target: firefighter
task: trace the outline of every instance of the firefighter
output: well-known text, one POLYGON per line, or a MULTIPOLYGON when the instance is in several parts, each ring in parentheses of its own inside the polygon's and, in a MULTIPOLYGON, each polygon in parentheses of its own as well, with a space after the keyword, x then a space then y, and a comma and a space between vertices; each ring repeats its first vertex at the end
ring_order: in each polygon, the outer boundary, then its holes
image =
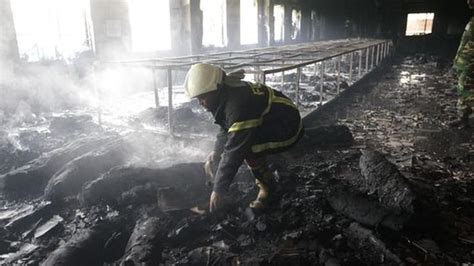
POLYGON ((213 178, 213 191, 210 197, 210 212, 214 211, 222 204, 222 200, 241 164, 245 161, 255 178, 259 191, 257 197, 249 206, 255 209, 263 209, 268 205, 269 199, 273 196, 275 187, 275 179, 266 162, 266 155, 281 152, 296 144, 303 134, 303 127, 299 111, 291 100, 280 92, 263 84, 253 83, 242 80, 244 76, 243 70, 228 74, 221 68, 210 64, 199 63, 192 66, 187 74, 184 87, 189 98, 197 98, 199 104, 212 114, 220 129, 215 143, 213 152, 209 155, 205 164, 206 173, 213 178), (215 175, 212 171, 210 165, 217 164, 215 175))
MULTIPOLYGON (((453 65, 458 75, 458 85, 457 87, 459 96, 458 103, 458 107, 460 115, 459 119, 452 121, 449 125, 453 127, 470 128, 469 121, 469 116, 472 114, 474 106, 474 16, 472 16, 463 33, 460 45, 455 58, 453 65)), ((467 3, 470 9, 474 9, 474 0, 467 0, 467 3)))

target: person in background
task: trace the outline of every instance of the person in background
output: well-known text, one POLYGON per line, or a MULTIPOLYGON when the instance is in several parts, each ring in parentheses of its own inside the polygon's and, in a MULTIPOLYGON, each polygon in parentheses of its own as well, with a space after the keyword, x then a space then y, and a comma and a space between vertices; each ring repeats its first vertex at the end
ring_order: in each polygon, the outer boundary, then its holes
POLYGON ((192 66, 186 75, 185 88, 187 95, 191 98, 197 98, 200 105, 212 114, 220 128, 213 152, 209 155, 205 164, 206 173, 214 178, 213 191, 210 197, 210 212, 215 210, 222 204, 222 198, 226 193, 236 173, 241 165, 245 161, 256 180, 259 191, 256 199, 250 205, 251 209, 264 209, 274 194, 275 180, 272 172, 266 162, 266 155, 281 152, 296 144, 303 134, 303 127, 299 111, 291 100, 280 92, 265 85, 243 81, 244 75, 243 70, 228 74, 220 67, 209 64, 198 63, 192 66), (217 170, 214 176, 210 166, 214 162, 217 166, 217 170))
MULTIPOLYGON (((460 118, 450 123, 450 126, 455 127, 469 128, 469 116, 472 114, 474 106, 474 16, 472 16, 466 27, 462 37, 461 42, 454 60, 453 66, 458 75, 458 92, 459 96, 458 103, 458 108, 460 112, 460 118)), ((467 0, 467 4, 471 10, 474 9, 474 0, 467 0)))

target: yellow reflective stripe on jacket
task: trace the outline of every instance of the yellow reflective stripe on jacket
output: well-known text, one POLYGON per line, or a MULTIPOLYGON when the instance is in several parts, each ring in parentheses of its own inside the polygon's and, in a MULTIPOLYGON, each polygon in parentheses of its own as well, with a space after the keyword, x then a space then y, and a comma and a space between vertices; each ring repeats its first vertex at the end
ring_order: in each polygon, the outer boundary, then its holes
MULTIPOLYGON (((270 111, 272 102, 275 97, 272 89, 266 86, 263 86, 267 89, 268 93, 268 97, 267 106, 258 119, 247 120, 245 121, 234 122, 228 131, 229 133, 250 128, 256 127, 262 124, 263 118, 263 116, 267 114, 270 111)), ((250 84, 251 87, 256 85, 250 84)))
POLYGON ((287 140, 279 142, 270 142, 261 144, 253 145, 251 149, 253 153, 256 153, 265 151, 269 149, 283 148, 289 146, 294 143, 297 140, 300 133, 302 129, 302 122, 300 119, 300 123, 299 128, 296 134, 287 140))
POLYGON ((261 125, 262 121, 261 117, 260 119, 256 119, 239 122, 235 122, 229 129, 228 132, 233 132, 250 128, 256 127, 260 125, 261 125))

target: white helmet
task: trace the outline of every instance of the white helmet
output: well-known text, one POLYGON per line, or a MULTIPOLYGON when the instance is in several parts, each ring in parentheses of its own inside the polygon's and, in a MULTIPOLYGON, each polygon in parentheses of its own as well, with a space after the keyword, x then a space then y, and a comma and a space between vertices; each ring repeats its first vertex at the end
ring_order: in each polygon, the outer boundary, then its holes
POLYGON ((190 98, 194 98, 200 95, 213 91, 217 90, 218 84, 222 83, 225 73, 223 69, 217 66, 203 63, 199 63, 192 66, 191 67, 186 76, 184 85, 186 93, 190 98))

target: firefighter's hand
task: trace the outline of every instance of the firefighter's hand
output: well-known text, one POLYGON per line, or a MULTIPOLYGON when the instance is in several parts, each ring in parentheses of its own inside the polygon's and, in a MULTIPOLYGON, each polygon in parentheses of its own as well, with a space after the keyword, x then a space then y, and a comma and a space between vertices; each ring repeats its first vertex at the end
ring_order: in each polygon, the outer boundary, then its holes
POLYGON ((212 168, 212 162, 208 161, 206 161, 204 165, 204 169, 206 176, 210 178, 211 180, 212 182, 214 178, 214 174, 212 168))
POLYGON ((206 175, 210 178, 211 178, 211 182, 214 178, 214 174, 212 168, 212 163, 214 162, 215 158, 215 153, 213 152, 211 152, 207 157, 206 161, 204 165, 204 170, 206 175))
POLYGON ((221 195, 217 192, 213 191, 210 197, 209 208, 209 212, 213 213, 212 212, 217 210, 220 206, 222 200, 221 199, 221 195))
POLYGON ((216 154, 213 150, 212 152, 210 152, 206 159, 207 162, 216 162, 217 158, 216 159, 216 154))

